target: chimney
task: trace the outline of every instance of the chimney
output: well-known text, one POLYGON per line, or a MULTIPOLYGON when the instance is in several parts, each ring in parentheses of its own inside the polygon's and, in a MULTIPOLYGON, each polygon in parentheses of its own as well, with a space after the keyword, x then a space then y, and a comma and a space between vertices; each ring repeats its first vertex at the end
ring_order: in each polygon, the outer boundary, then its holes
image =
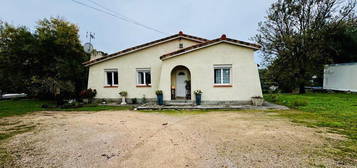
POLYGON ((101 51, 94 51, 91 53, 90 60, 92 60, 97 59, 102 57, 106 55, 108 55, 101 51))

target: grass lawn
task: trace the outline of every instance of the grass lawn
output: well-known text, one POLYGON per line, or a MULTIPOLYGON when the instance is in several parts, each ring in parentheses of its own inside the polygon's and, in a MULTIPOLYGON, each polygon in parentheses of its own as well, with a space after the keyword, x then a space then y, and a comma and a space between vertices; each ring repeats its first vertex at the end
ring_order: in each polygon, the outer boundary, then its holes
POLYGON ((54 103, 55 102, 38 100, 28 99, 21 99, 19 100, 6 100, 0 101, 0 118, 5 117, 24 114, 37 111, 46 111, 44 110, 51 111, 93 111, 114 110, 127 110, 133 108, 129 106, 103 106, 89 105, 77 108, 47 108, 47 109, 40 107, 44 104, 53 105, 54 103))
POLYGON ((291 118, 293 122, 296 122, 306 124, 309 126, 320 127, 327 127, 331 129, 329 131, 346 135, 349 139, 349 140, 339 145, 339 150, 334 152, 344 152, 349 155, 353 158, 357 158, 357 94, 331 93, 309 93, 304 95, 294 94, 272 94, 264 95, 264 98, 268 101, 284 105, 297 110, 284 111, 280 112, 281 116, 291 118))

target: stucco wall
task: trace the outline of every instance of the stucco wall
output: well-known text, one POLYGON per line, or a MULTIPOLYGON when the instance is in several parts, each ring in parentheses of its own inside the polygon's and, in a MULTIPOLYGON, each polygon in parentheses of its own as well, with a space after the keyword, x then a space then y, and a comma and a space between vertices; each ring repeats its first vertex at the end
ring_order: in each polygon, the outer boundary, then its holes
POLYGON ((326 65, 324 71, 324 77, 323 88, 326 89, 331 90, 350 91, 357 92, 357 76, 356 78, 357 70, 357 63, 352 63, 350 64, 342 64, 330 65, 326 65))
MULTIPOLYGON (((257 66, 254 60, 254 50, 229 44, 225 43, 221 43, 210 47, 168 59, 163 61, 161 72, 160 89, 164 91, 164 100, 170 100, 170 96, 171 70, 177 66, 180 65, 186 66, 190 71, 191 75, 191 82, 192 92, 198 89, 203 90, 202 99, 204 101, 250 101, 252 96, 262 96, 262 94, 257 66), (232 64, 231 74, 232 87, 214 87, 214 66, 219 64, 232 64)), ((194 96, 192 96, 193 100, 194 96)))
MULTIPOLYGON (((193 45, 198 43, 183 39, 181 41, 175 40, 168 42, 132 53, 90 66, 89 71, 88 88, 97 89, 97 94, 96 98, 120 98, 118 93, 121 91, 128 91, 128 98, 142 98, 144 94, 146 98, 156 98, 155 92, 158 88, 159 82, 160 81, 161 67, 162 61, 158 58, 162 55, 179 49, 179 42, 183 43, 185 47, 193 45), (138 68, 151 68, 151 78, 152 83, 151 87, 137 88, 137 78, 136 69, 138 68), (119 83, 118 88, 104 88, 105 84, 105 69, 118 69, 119 83)), ((171 72, 166 72, 169 74, 171 72)))

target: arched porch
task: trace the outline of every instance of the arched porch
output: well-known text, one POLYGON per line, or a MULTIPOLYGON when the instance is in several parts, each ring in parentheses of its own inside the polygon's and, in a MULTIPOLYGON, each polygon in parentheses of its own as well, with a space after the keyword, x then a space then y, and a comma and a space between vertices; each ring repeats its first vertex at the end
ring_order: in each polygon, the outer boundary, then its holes
POLYGON ((190 71, 186 66, 180 65, 172 69, 171 74, 171 100, 191 100, 191 75, 190 71))

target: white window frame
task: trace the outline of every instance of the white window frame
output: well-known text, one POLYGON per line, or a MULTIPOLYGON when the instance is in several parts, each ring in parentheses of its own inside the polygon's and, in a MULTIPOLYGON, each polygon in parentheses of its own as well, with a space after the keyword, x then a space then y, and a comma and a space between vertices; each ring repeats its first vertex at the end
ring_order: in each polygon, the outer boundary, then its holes
POLYGON ((104 82, 105 86, 117 86, 119 85, 119 76, 118 69, 105 69, 104 72, 105 72, 104 75, 104 82), (108 84, 107 73, 112 73, 112 84, 110 84, 112 85, 108 84), (114 73, 115 74, 114 72, 117 72, 118 76, 117 75, 118 81, 118 83, 116 84, 114 84, 114 75, 115 77, 114 73))
POLYGON ((224 64, 220 65, 214 65, 213 74, 213 81, 214 85, 232 85, 232 65, 228 64, 224 64), (221 83, 215 83, 215 71, 216 69, 220 69, 221 71, 221 83), (229 69, 229 83, 222 83, 224 82, 223 77, 224 79, 223 74, 223 69, 229 69))
POLYGON ((137 68, 136 70, 137 86, 147 86, 151 86, 152 82, 152 76, 151 69, 149 68, 137 68), (143 81, 144 79, 143 83, 145 84, 140 84, 139 81, 139 72, 144 72, 143 75, 144 73, 143 81), (151 80, 149 84, 147 85, 146 82, 146 75, 148 71, 150 74, 150 78, 151 80))

